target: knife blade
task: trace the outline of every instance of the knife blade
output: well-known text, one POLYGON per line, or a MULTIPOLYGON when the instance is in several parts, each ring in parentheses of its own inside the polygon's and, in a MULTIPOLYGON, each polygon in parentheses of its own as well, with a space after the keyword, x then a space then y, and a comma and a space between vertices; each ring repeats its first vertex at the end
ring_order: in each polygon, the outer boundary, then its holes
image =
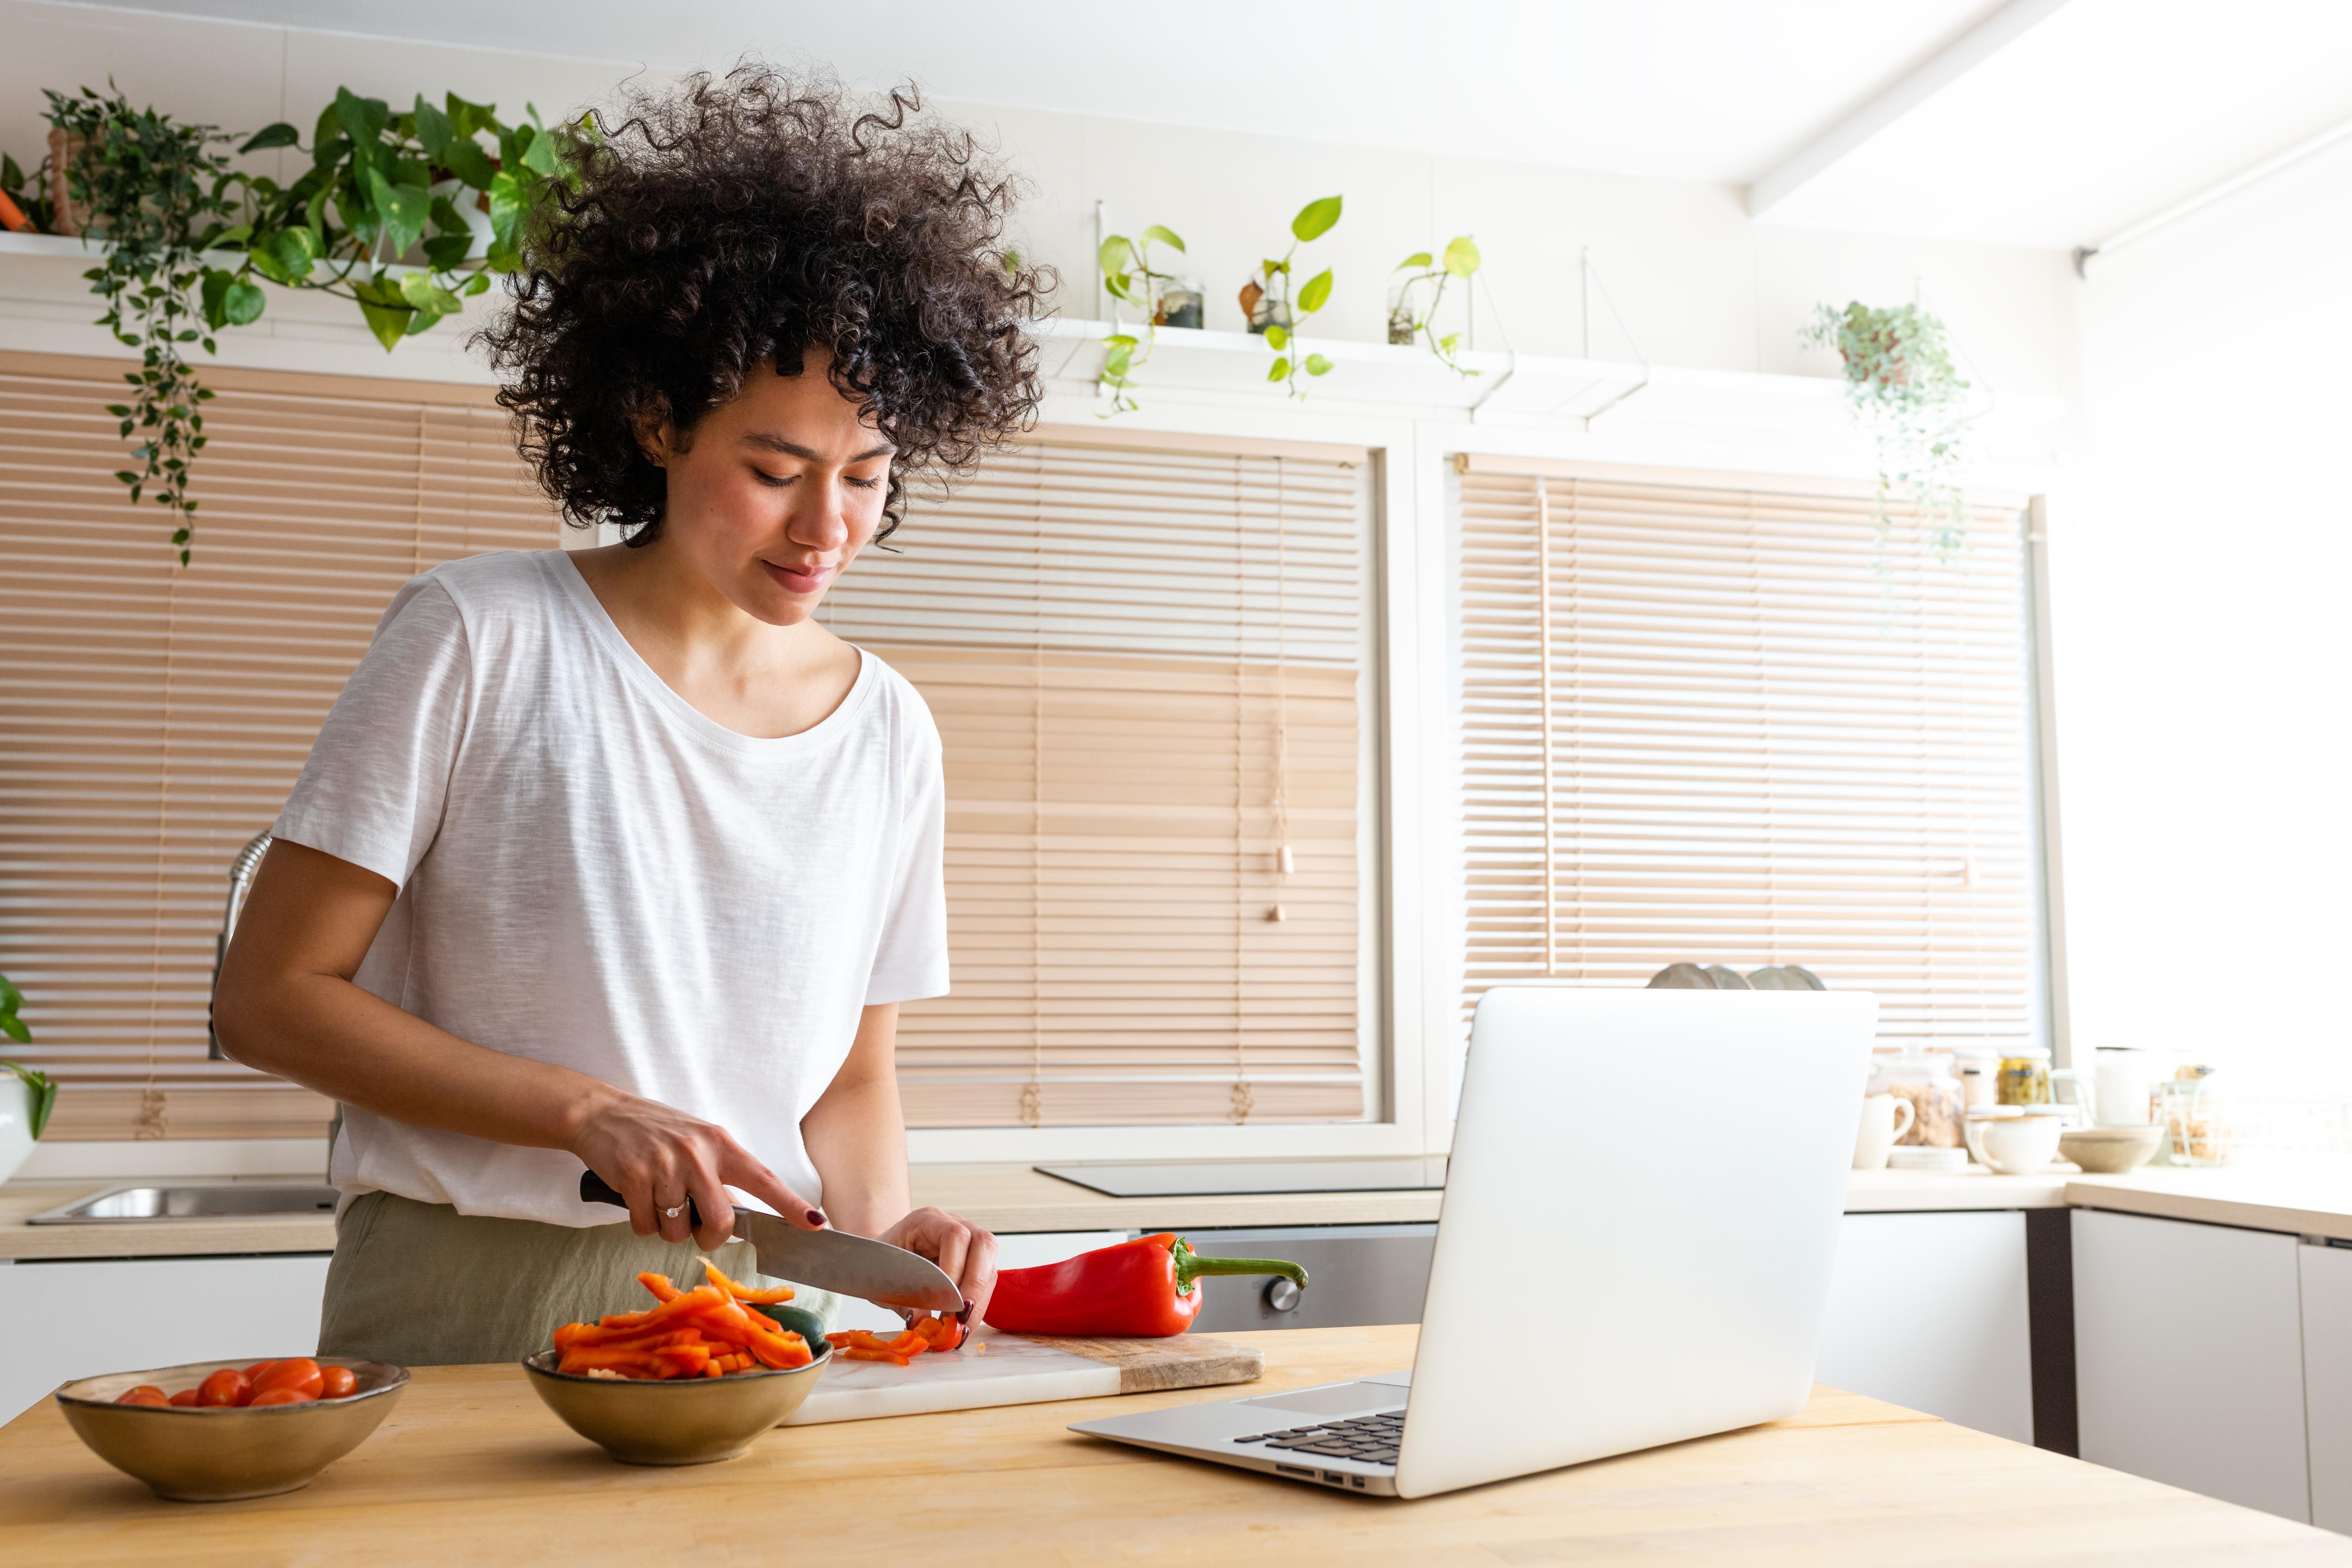
MULTIPOLYGON (((831 1228, 804 1231, 776 1216, 740 1207, 735 1209, 735 1235, 752 1243, 761 1274, 897 1308, 917 1309, 955 1315, 963 1309, 963 1296, 955 1282, 928 1258, 879 1241, 831 1228)), ((592 1170, 582 1176, 579 1194, 583 1201, 626 1207, 626 1200, 592 1170)), ((689 1215, 689 1223, 698 1229, 700 1224, 698 1208, 689 1215)))

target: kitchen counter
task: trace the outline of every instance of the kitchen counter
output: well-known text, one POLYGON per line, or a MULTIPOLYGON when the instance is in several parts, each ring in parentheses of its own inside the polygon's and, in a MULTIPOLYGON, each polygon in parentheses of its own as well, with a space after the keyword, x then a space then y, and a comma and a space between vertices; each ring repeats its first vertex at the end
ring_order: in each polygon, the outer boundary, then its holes
MULTIPOLYGON (((2149 1168, 2126 1176, 2086 1176, 2066 1166, 2027 1176, 1997 1175, 1978 1166, 1949 1173, 1885 1171, 1852 1173, 1845 1208, 1850 1214, 2084 1206, 2352 1240, 2352 1160, 2312 1160, 2208 1171, 2149 1168)), ((914 1201, 954 1210, 1002 1234, 1425 1223, 1438 1218, 1438 1192, 1289 1194, 1116 1199, 1015 1164, 918 1165, 911 1173, 914 1201)), ((101 1183, 10 1183, 0 1188, 0 1260, 330 1251, 334 1244, 332 1221, 317 1215, 56 1226, 28 1226, 26 1217, 98 1190, 101 1183)))
MULTIPOLYGON (((47 1401, 0 1429, 0 1533, 13 1560, 49 1564, 288 1563, 331 1559, 344 1564, 671 1562, 1244 1563, 1401 1557, 1429 1563, 1643 1563, 1867 1564, 1925 1561, 2014 1563, 2352 1563, 2352 1541, 1823 1387, 1793 1419, 1410 1503, 1358 1497, 1085 1438, 1065 1427, 1115 1407, 1097 1399, 776 1430, 736 1461, 681 1469, 621 1467, 562 1426, 509 1365, 425 1369, 376 1436, 299 1493, 233 1504, 163 1503, 85 1450, 47 1401)), ((1388 1370, 1411 1363, 1415 1331, 1394 1327, 1234 1335, 1266 1352, 1263 1393, 1388 1370)), ((1218 1388, 1128 1397, 1120 1411, 1232 1395, 1218 1388)))

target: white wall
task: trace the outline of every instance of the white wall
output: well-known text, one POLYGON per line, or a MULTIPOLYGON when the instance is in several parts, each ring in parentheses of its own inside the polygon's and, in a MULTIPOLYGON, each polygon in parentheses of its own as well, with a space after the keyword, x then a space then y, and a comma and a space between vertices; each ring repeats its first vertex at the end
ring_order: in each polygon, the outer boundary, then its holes
POLYGON ((2342 994, 2352 948, 2352 838, 2344 799, 2352 749, 2352 491, 2343 469, 2352 404, 2343 379, 2352 351, 2352 146, 2341 146, 2091 265, 2080 294, 2096 458, 2082 489, 2053 510, 2053 594, 2074 1039, 2078 1055, 2099 1044, 2155 1046, 2240 1068, 2267 1141, 2352 1149, 2352 1029, 2342 994))

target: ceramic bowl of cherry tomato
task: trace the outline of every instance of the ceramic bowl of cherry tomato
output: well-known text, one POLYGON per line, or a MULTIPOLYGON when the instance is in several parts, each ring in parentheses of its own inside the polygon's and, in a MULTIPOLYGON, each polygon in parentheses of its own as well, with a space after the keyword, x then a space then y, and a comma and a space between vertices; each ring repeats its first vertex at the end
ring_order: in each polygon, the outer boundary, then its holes
POLYGON ((259 1363, 210 1362, 81 1379, 61 1386, 54 1395, 71 1428, 98 1456, 173 1501, 223 1501, 267 1496, 298 1489, 371 1436, 410 1382, 407 1370, 389 1363, 339 1358, 295 1357, 259 1363))

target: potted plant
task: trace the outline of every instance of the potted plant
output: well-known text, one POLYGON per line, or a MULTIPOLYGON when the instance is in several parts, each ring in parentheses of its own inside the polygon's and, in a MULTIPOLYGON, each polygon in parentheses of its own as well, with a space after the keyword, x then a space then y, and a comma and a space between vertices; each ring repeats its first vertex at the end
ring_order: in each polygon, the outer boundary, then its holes
POLYGON ((565 134, 593 140, 592 123, 551 132, 537 121, 509 126, 488 107, 447 95, 437 107, 420 95, 406 112, 341 89, 317 117, 309 150, 292 123, 272 123, 238 143, 238 154, 285 147, 309 152, 310 169, 288 184, 236 169, 221 147, 236 138, 132 105, 110 85, 109 94, 47 92, 50 149, 39 191, 26 192, 15 160, 0 164, 17 218, 104 245, 88 277, 107 308, 98 322, 142 357, 130 402, 109 406, 139 466, 116 473, 134 501, 149 498, 176 513, 172 542, 187 565, 197 504, 187 486, 205 439, 200 405, 210 397, 187 362, 188 343, 213 353, 216 331, 258 320, 267 303, 255 275, 286 287, 322 289, 350 298, 385 350, 464 309, 464 298, 486 291, 494 273, 520 271, 528 224, 568 176, 565 134), (235 265, 213 264, 226 251, 235 265))
POLYGON ((1931 533, 1931 544, 1938 560, 1949 560, 1966 545, 1966 500, 1958 481, 1968 416, 1963 399, 1969 384, 1957 374, 1941 320, 1915 304, 1878 310, 1853 300, 1842 310, 1823 303, 1802 336, 1809 343, 1833 345, 1840 355, 1849 405, 1872 433, 1876 451, 1877 491, 1874 520, 1883 542, 1891 528, 1893 498, 1899 491, 1906 496, 1931 533))
POLYGON ((1196 278, 1154 268, 1150 249, 1156 242, 1184 254, 1184 241, 1171 229, 1156 224, 1144 229, 1139 242, 1120 235, 1110 235, 1101 245, 1097 258, 1106 289, 1114 299, 1137 307, 1145 317, 1143 337, 1118 331, 1103 339, 1108 351, 1099 383, 1114 391, 1111 416, 1140 406, 1132 395, 1135 373, 1149 361, 1160 326, 1196 329, 1202 326, 1202 293, 1196 278))
POLYGON ((1406 258, 1394 271, 1389 303, 1387 337, 1391 345, 1409 345, 1424 339, 1431 352, 1449 368, 1465 377, 1480 374, 1457 363, 1463 336, 1459 331, 1439 337, 1434 323, 1448 283, 1458 278, 1467 284, 1482 264, 1482 256, 1471 237, 1463 236, 1453 238, 1436 257, 1425 250, 1406 258))
POLYGON ((1316 378, 1328 373, 1333 364, 1325 355, 1299 353, 1295 340, 1298 322, 1328 303, 1333 284, 1332 270, 1326 268, 1292 292, 1293 266, 1299 246, 1315 240, 1334 226, 1341 216, 1342 196, 1335 195, 1307 204, 1291 221, 1294 242, 1282 258, 1265 258, 1238 293, 1249 331, 1262 335, 1276 355, 1266 379, 1284 384, 1296 398, 1307 395, 1297 380, 1301 371, 1316 378))
MULTIPOLYGON (((0 1183, 9 1179, 26 1162, 47 1125, 58 1091, 58 1084, 46 1074, 14 1062, 0 1060, 0 1183)), ((5 975, 0 975, 0 1033, 19 1044, 30 1043, 30 1031, 18 1014, 25 999, 20 990, 5 975)))

